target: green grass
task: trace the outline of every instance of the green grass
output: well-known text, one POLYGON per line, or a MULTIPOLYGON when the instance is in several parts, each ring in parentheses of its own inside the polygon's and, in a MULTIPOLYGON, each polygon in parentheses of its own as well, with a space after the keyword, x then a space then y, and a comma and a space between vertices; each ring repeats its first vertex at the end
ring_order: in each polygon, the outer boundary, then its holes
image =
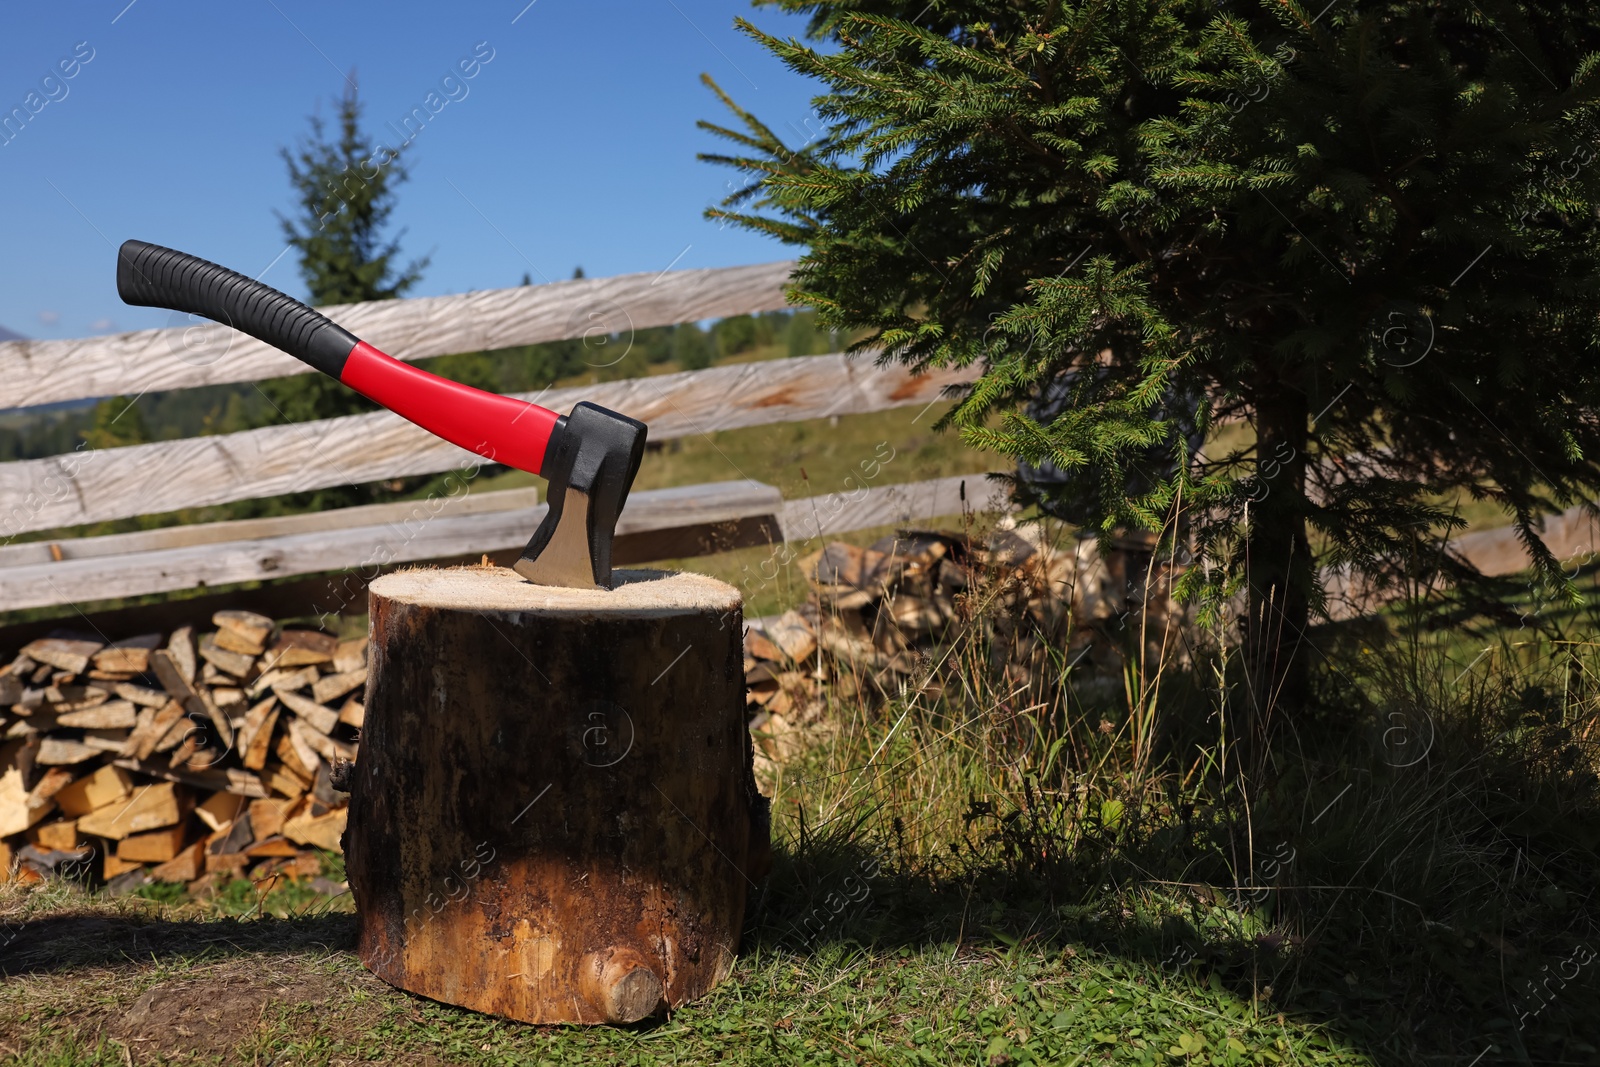
MULTIPOLYGON (((401 994, 366 973, 350 951, 354 922, 347 916, 277 919, 189 918, 196 910, 129 901, 58 901, 43 913, 73 912, 88 929, 78 936, 67 918, 51 929, 55 951, 28 956, 44 973, 11 973, 0 993, 1 1063, 123 1063, 124 1048, 176 1062, 333 1063, 381 1059, 401 1063, 835 1063, 894 1064, 1128 1062, 1248 1064, 1368 1062, 1323 1028, 1279 1015, 1205 977, 1047 938, 1008 936, 1005 916, 980 905, 967 935, 925 941, 911 917, 915 885, 887 876, 871 881, 872 892, 829 919, 819 938, 794 934, 795 910, 809 901, 778 887, 758 909, 733 976, 711 995, 666 1017, 624 1028, 530 1027, 401 994), (214 1001, 243 1010, 208 1030, 182 1024, 214 1001), (155 1025, 140 1029, 139 1004, 153 1001, 159 1010, 155 1025), (138 956, 122 951, 143 934, 146 951, 138 956)), ((781 865, 774 882, 822 889, 839 871, 781 865)))
MULTIPOLYGON (((1587 609, 1539 602, 1510 582, 1494 616, 1446 599, 1312 632, 1317 701, 1280 720, 1271 758, 1240 765, 1237 724, 1252 712, 1225 626, 1203 634, 1193 662, 1145 666, 1098 655, 1072 666, 1052 638, 1022 682, 999 668, 1017 636, 1001 585, 981 587, 942 656, 907 683, 845 675, 807 747, 764 785, 774 800, 775 869, 753 904, 733 977, 702 1001, 633 1028, 528 1027, 409 996, 371 977, 354 956, 349 897, 327 902, 299 883, 261 893, 239 881, 208 901, 92 897, 59 884, 0 892, 0 1007, 0 1063, 497 1063, 1212 1064, 1575 1064, 1600 1062, 1600 964, 1576 961, 1600 940, 1600 621, 1587 609)), ((991 461, 928 429, 938 412, 903 411, 689 437, 647 457, 640 487, 754 477, 792 497, 839 492, 885 439, 896 449, 869 485, 985 470, 991 461)), ((805 590, 795 563, 772 567, 769 548, 681 562, 745 588, 748 615, 770 614, 799 602, 805 590)), ((1100 633, 1096 650, 1127 649, 1127 631, 1100 633)), ((865 545, 888 530, 866 530, 838 538, 865 545)), ((499 488, 528 481, 511 473, 475 487, 499 488)))
POLYGON ((868 678, 840 677, 825 727, 765 785, 774 803, 775 870, 754 898, 733 976, 704 1000, 633 1028, 527 1027, 412 997, 369 976, 352 953, 353 917, 290 891, 264 901, 239 888, 202 903, 89 898, 66 886, 6 890, 0 915, 17 935, 0 953, 0 1063, 140 1062, 651 1063, 1054 1064, 1579 1064, 1600 1060, 1600 969, 1581 955, 1600 940, 1593 899, 1600 880, 1600 644, 1529 636, 1462 675, 1450 635, 1368 624, 1317 631, 1319 700, 1284 730, 1267 772, 1241 778, 1218 749, 1220 708, 1242 713, 1238 687, 1218 690, 1205 654, 1191 668, 1170 664, 1155 702, 1137 667, 1116 687, 1089 684, 1076 667, 1022 686, 994 669, 1003 586, 981 588, 973 625, 953 635, 933 686, 880 686, 868 678), (1154 708, 1149 759, 1136 758, 1141 708, 1154 708), (206 1023, 208 1004, 229 1009, 206 1023))

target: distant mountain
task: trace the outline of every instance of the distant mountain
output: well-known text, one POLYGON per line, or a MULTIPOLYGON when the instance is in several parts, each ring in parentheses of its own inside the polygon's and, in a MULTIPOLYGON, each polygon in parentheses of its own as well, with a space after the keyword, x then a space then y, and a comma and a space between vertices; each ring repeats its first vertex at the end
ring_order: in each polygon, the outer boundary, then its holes
POLYGON ((26 340, 24 336, 16 333, 0 325, 0 341, 19 340, 26 340))

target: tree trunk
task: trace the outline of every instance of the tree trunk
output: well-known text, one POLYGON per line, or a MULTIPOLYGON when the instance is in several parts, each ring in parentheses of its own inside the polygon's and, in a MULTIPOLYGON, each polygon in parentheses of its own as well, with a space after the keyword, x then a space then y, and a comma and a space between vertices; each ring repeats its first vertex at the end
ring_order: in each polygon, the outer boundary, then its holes
POLYGON ((1298 714, 1305 706, 1309 695, 1308 652, 1304 637, 1309 620, 1312 561, 1306 527, 1306 455, 1309 415, 1304 393, 1281 386, 1267 393, 1257 407, 1257 477, 1251 495, 1247 569, 1249 592, 1246 632, 1246 663, 1250 678, 1250 746, 1258 756, 1264 756, 1278 714, 1298 714))
POLYGON ((744 706, 741 600, 733 587, 698 575, 620 570, 615 590, 574 590, 531 585, 505 568, 470 567, 392 572, 370 586, 372 642, 364 734, 352 786, 345 864, 359 916, 358 954, 370 969, 395 986, 450 1003, 534 1023, 629 1022, 701 996, 730 972, 749 890, 766 873, 767 803, 756 790, 744 706))

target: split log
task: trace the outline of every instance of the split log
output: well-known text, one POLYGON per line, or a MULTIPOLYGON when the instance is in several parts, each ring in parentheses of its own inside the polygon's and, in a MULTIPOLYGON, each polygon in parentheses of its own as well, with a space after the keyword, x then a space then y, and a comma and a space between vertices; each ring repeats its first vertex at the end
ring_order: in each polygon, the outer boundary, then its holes
POLYGON ((192 800, 171 783, 159 783, 138 787, 128 801, 116 800, 80 818, 78 825, 80 832, 116 840, 121 840, 133 834, 174 825, 182 821, 192 806, 192 800))
POLYGON ((392 572, 370 586, 372 632, 361 756, 353 775, 345 865, 359 916, 358 953, 369 968, 393 985, 450 1003, 534 1023, 629 1022, 709 991, 731 969, 749 889, 766 873, 767 804, 756 790, 743 704, 741 603, 736 589, 706 577, 653 571, 620 571, 614 591, 531 586, 509 569, 470 567, 392 572))

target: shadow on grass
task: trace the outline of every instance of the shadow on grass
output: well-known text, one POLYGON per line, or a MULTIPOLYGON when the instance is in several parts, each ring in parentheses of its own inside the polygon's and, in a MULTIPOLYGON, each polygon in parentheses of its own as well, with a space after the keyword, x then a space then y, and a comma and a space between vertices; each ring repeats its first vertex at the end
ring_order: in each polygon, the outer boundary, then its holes
POLYGON ((356 929, 355 916, 346 912, 289 918, 168 920, 151 917, 86 914, 53 915, 0 925, 0 976, 37 975, 155 960, 261 954, 303 953, 354 950, 356 929))
POLYGON ((1151 983, 1227 990, 1247 1018, 1282 1016, 1330 1033, 1382 1064, 1600 1063, 1600 792, 1592 768, 1600 763, 1600 733, 1573 718, 1574 705, 1600 705, 1600 679, 1561 667, 1564 691, 1522 676, 1491 686, 1458 685, 1446 710, 1416 677, 1380 679, 1381 707, 1344 688, 1324 694, 1327 709, 1301 717, 1278 755, 1274 781, 1257 789, 1248 805, 1188 806, 1177 794, 1131 806, 1108 827, 1059 797, 1014 797, 1007 811, 975 800, 967 813, 967 836, 949 855, 907 866, 886 821, 796 842, 776 855, 774 872, 747 924, 745 948, 805 955, 856 945, 870 952, 937 946, 949 956, 977 947, 1011 959, 1026 945, 1036 958, 1087 953, 1133 964, 1151 983))
MULTIPOLYGON (((1240 892, 1226 892, 1227 878, 1160 878, 1177 855, 1126 854, 1059 880, 1018 879, 1013 871, 988 866, 942 876, 893 871, 886 859, 859 845, 838 845, 805 855, 783 854, 747 925, 744 950, 809 956, 856 948, 870 955, 937 948, 947 959, 987 952, 998 961, 1078 957, 1133 964, 1137 985, 1231 993, 1239 1018, 1288 1018, 1308 1030, 1322 1029, 1381 1064, 1600 1063, 1600 966, 1591 965, 1592 919, 1576 901, 1547 892, 1521 907, 1476 908, 1478 919, 1438 920, 1437 893, 1423 906, 1379 886, 1287 878, 1240 892)), ((1356 867, 1346 856, 1324 854, 1295 860, 1301 868, 1356 867)))

